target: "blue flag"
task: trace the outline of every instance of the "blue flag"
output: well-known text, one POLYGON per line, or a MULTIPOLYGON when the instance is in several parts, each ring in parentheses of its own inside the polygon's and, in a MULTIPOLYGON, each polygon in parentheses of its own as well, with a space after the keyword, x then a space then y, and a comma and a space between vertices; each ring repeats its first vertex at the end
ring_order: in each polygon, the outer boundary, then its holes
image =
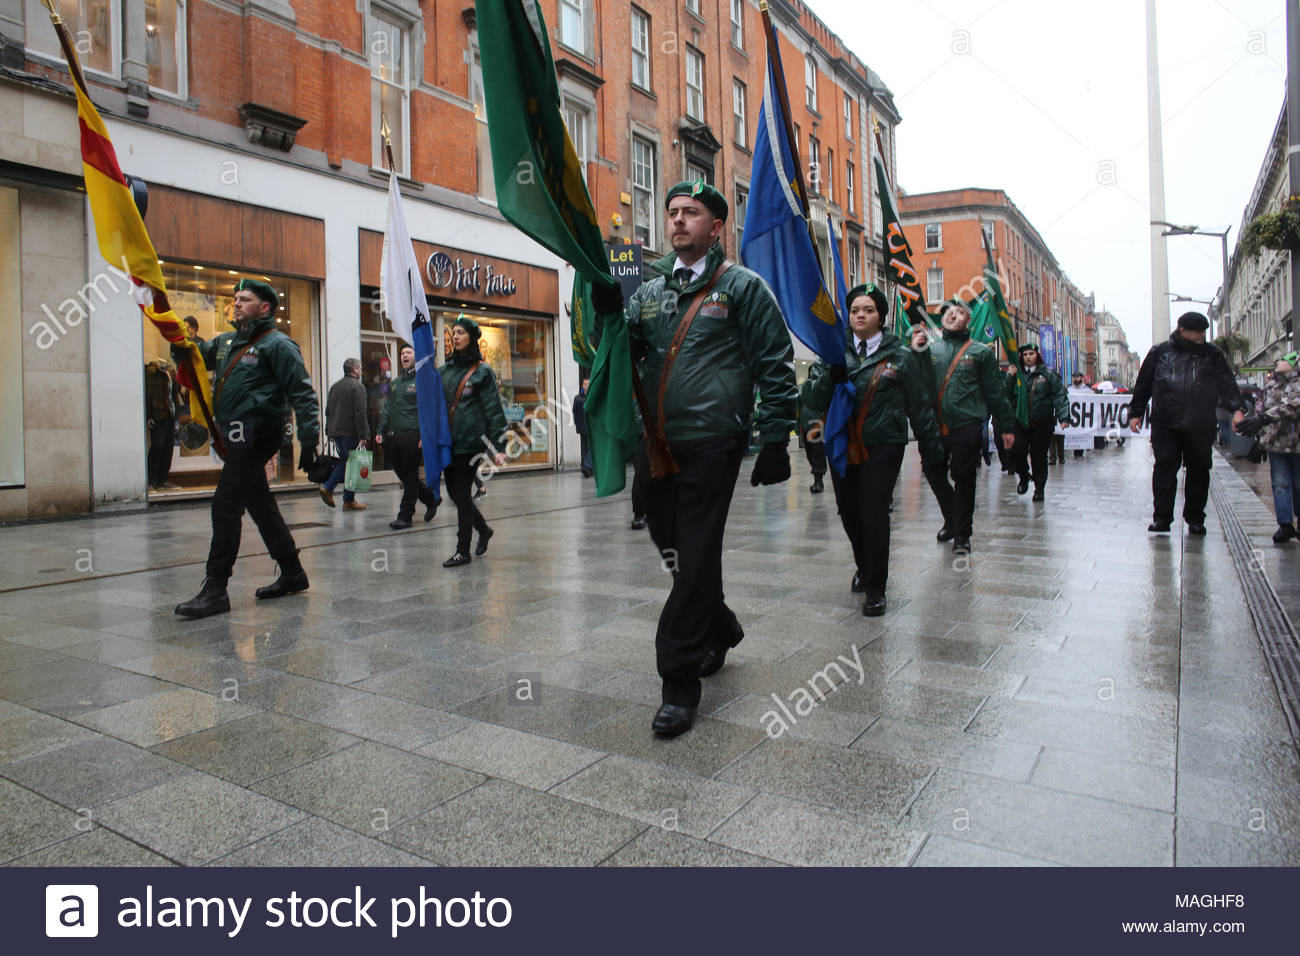
MULTIPOLYGON (((823 423, 823 434, 827 457, 836 474, 843 476, 848 463, 847 454, 849 442, 848 430, 856 399, 856 390, 850 381, 836 386, 823 423)), ((833 224, 829 224, 836 286, 836 301, 844 304, 847 297, 847 286, 839 253, 839 245, 833 224)))

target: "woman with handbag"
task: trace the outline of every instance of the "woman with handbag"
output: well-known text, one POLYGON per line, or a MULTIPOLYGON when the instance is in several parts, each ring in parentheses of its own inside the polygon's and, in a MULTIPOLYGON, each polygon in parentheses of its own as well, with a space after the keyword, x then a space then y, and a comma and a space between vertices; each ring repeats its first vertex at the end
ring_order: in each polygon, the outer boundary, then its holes
POLYGON ((451 463, 443 473, 448 495, 458 509, 457 551, 442 565, 451 569, 471 563, 469 548, 473 530, 479 534, 475 555, 484 555, 493 532, 474 503, 471 493, 477 466, 486 453, 498 467, 505 464, 506 456, 502 450, 509 432, 495 376, 483 359, 478 342, 482 332, 473 320, 461 314, 452 326, 452 355, 440 370, 447 406, 453 444, 451 463))
MULTIPOLYGON (((842 478, 832 464, 831 477, 841 521, 852 546, 856 567, 850 590, 865 593, 863 615, 880 616, 886 611, 885 587, 888 573, 890 525, 889 507, 908 441, 908 421, 919 442, 923 461, 933 466, 944 458, 938 427, 924 376, 930 373, 918 365, 907 342, 882 330, 889 303, 882 290, 869 283, 855 287, 846 298, 850 326, 843 367, 830 368, 820 360, 812 366, 805 389, 809 412, 823 418, 830 405, 836 380, 844 380, 845 374, 856 390, 855 408, 848 426, 848 463, 842 478)), ((827 435, 828 453, 834 436, 827 435)))
POLYGON ((1297 369, 1297 352, 1292 351, 1278 361, 1264 389, 1261 410, 1243 420, 1237 427, 1238 433, 1249 436, 1258 435, 1257 444, 1268 453, 1276 518, 1279 526, 1272 540, 1280 545, 1297 537, 1295 524, 1300 486, 1300 373, 1297 369))

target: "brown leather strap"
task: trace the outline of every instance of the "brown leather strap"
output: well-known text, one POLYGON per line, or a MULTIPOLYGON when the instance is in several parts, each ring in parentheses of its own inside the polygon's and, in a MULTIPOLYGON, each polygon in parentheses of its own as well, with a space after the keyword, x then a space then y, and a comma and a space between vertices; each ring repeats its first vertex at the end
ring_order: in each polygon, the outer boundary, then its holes
POLYGON ((936 405, 936 414, 939 424, 939 432, 941 436, 946 436, 949 430, 943 419, 943 399, 948 385, 960 360, 973 343, 969 338, 964 345, 958 350, 951 362, 938 393, 936 405))
POLYGON ((734 264, 730 260, 724 260, 705 286, 696 293, 687 311, 680 321, 668 349, 660 376, 657 400, 656 433, 660 440, 666 442, 664 431, 664 403, 669 377, 688 331, 701 306, 722 275, 734 264))
POLYGON ((452 402, 448 410, 448 422, 450 428, 454 423, 454 417, 464 390, 470 378, 482 363, 481 361, 475 363, 470 369, 462 378, 459 383, 452 402))
POLYGON ((259 332, 254 336, 231 356, 221 377, 213 390, 212 407, 214 414, 217 408, 220 395, 226 380, 245 353, 254 345, 274 329, 267 328, 259 332))
POLYGON ((883 360, 877 364, 869 383, 864 402, 852 418, 847 455, 849 464, 860 464, 868 460, 869 455, 861 436, 862 430, 864 426, 880 380, 887 364, 887 360, 883 360))

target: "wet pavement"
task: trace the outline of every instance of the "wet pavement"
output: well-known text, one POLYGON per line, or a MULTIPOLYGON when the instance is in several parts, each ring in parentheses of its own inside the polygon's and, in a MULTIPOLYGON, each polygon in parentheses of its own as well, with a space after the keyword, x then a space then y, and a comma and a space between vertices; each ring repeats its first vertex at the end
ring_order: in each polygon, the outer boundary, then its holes
POLYGON ((697 727, 677 740, 657 740, 648 729, 658 698, 652 631, 669 582, 646 533, 630 531, 627 495, 601 501, 575 473, 497 478, 480 504, 497 533, 487 555, 454 572, 439 566, 454 548, 454 510, 413 531, 389 532, 397 490, 371 492, 366 512, 328 511, 314 495, 281 497, 313 584, 307 593, 263 604, 252 595, 274 572, 249 521, 231 590, 232 614, 190 623, 171 613, 199 587, 210 527, 205 507, 177 507, 0 529, 0 860, 16 865, 1300 865, 1300 764, 1218 511, 1231 506, 1279 594, 1296 582, 1300 547, 1271 545, 1272 517, 1240 476, 1220 460, 1208 537, 1148 536, 1150 448, 1133 442, 1052 468, 1045 506, 1016 495, 1013 476, 982 472, 972 557, 959 560, 934 540, 938 510, 910 453, 898 488, 888 615, 867 620, 847 587, 853 569, 830 494, 811 496, 800 452, 791 484, 754 490, 742 476, 728 526, 724 580, 748 638, 706 684, 697 727))

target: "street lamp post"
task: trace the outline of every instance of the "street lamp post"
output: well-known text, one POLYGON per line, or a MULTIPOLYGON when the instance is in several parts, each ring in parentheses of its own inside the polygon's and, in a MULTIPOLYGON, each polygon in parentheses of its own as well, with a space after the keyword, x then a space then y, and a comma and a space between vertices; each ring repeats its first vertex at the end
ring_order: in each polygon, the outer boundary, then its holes
MULTIPOLYGON (((1202 230, 1195 226, 1181 226, 1153 219, 1150 225, 1167 227, 1161 234, 1162 237, 1191 235, 1200 235, 1218 237, 1221 241, 1222 269, 1221 306, 1220 311, 1221 321, 1219 330, 1222 335, 1231 332, 1231 317, 1227 302, 1228 292, 1228 272, 1229 262, 1227 238, 1231 229, 1231 225, 1221 232, 1202 230)), ((1174 301, 1181 301, 1175 297, 1174 301)))

